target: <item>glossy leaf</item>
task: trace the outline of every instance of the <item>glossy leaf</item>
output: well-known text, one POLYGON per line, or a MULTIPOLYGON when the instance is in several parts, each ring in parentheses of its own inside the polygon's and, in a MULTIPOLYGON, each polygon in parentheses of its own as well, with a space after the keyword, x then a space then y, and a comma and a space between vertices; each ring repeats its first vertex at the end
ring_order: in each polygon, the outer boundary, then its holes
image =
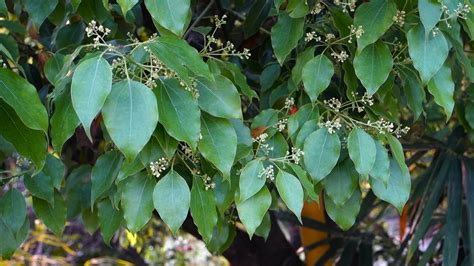
POLYGON ((158 111, 157 102, 151 90, 141 83, 131 80, 125 80, 114 84, 111 92, 105 103, 103 110, 103 115, 105 126, 113 141, 129 161, 133 161, 149 140, 155 129, 158 121, 158 111))
POLYGON ((376 160, 376 151, 377 151, 375 143, 372 137, 361 128, 354 128, 350 133, 347 140, 347 144, 350 158, 354 163, 356 169, 359 174, 363 177, 367 177, 374 164, 376 160))
POLYGON ((367 45, 374 43, 390 28, 393 23, 393 18, 396 14, 397 10, 397 6, 393 1, 385 0, 377 0, 364 3, 357 8, 354 17, 354 23, 355 27, 361 26, 364 31, 361 37, 357 39, 358 51, 362 51, 367 45))
POLYGON ((221 75, 215 77, 215 81, 199 78, 197 80, 197 89, 199 92, 200 97, 198 98, 198 102, 201 109, 214 116, 224 118, 242 118, 241 103, 239 94, 236 88, 231 81, 221 75))
POLYGON ((240 195, 240 201, 244 201, 256 194, 264 186, 266 181, 265 176, 260 175, 262 174, 264 168, 263 164, 261 160, 254 160, 247 163, 241 172, 239 181, 240 195))
POLYGON ((201 132, 202 138, 198 144, 198 148, 204 158, 208 160, 222 172, 225 178, 229 178, 231 169, 234 162, 237 149, 237 136, 231 123, 227 120, 220 118, 213 117, 204 113, 201 120, 201 132))
POLYGON ((302 78, 304 86, 305 91, 313 102, 316 101, 320 93, 324 91, 329 85, 334 74, 334 68, 332 62, 324 55, 322 54, 315 57, 305 64, 303 68, 302 78))
POLYGON ((271 204, 272 200, 271 194, 265 185, 263 188, 251 197, 244 201, 240 200, 236 200, 236 204, 238 213, 240 219, 244 225, 251 239, 255 232, 262 222, 264 217, 268 210, 271 204))
POLYGON ((339 138, 336 133, 330 134, 327 128, 321 128, 309 135, 304 142, 304 162, 306 169, 315 182, 319 182, 331 172, 335 166, 339 158, 341 148, 341 144, 339 138))
POLYGON ((143 172, 130 177, 125 185, 124 185, 121 199, 125 220, 126 220, 128 229, 132 232, 137 232, 147 224, 151 217, 154 208, 153 203, 153 192, 156 182, 153 178, 149 177, 143 172))
POLYGON ((176 235, 177 231, 181 226, 186 218, 189 210, 191 194, 188 186, 183 177, 173 170, 170 170, 156 185, 153 192, 153 199, 154 205, 159 214, 161 219, 168 225, 174 235, 176 235))
POLYGON ((455 85, 452 78, 451 74, 451 70, 449 66, 444 65, 433 77, 428 83, 428 90, 434 97, 435 102, 443 108, 446 115, 446 121, 449 120, 453 111, 455 103, 454 100, 454 93, 455 85))
POLYGON ((376 42, 365 47, 354 59, 354 65, 355 73, 365 88, 366 88, 369 95, 374 94, 387 79, 393 67, 393 61, 391 53, 388 47, 383 42, 376 42))
POLYGON ((160 25, 169 30, 178 36, 182 34, 187 20, 188 14, 190 11, 190 0, 162 0, 158 1, 154 0, 145 0, 145 4, 153 19, 157 21, 160 25))
POLYGON ((169 135, 181 141, 184 141, 194 148, 196 147, 199 139, 201 128, 200 115, 200 111, 197 103, 190 93, 180 86, 178 81, 174 79, 169 79, 161 82, 154 90, 158 104, 158 110, 161 115, 159 119, 160 122, 164 127, 169 135))
POLYGON ((437 33, 435 37, 433 34, 426 34, 423 26, 420 24, 411 29, 407 34, 408 46, 409 54, 414 66, 419 73, 423 84, 425 84, 439 71, 446 59, 449 51, 447 42, 442 32, 437 33))
POLYGON ((303 34, 304 18, 292 18, 285 12, 281 12, 278 17, 277 23, 272 27, 271 32, 271 40, 273 49, 278 62, 282 65, 287 57, 290 53, 297 45, 303 34))
POLYGON ((191 200, 190 205, 191 213, 193 220, 197 227, 199 233, 203 238, 206 243, 209 243, 212 237, 213 231, 217 223, 218 219, 217 215, 216 204, 214 194, 211 190, 206 190, 204 187, 204 183, 201 178, 195 176, 193 183, 191 191, 191 200))
POLYGON ((358 189, 354 191, 351 197, 347 200, 345 204, 339 206, 334 203, 326 194, 324 198, 325 208, 328 215, 341 229, 346 230, 350 229, 354 225, 355 221, 360 209, 361 199, 361 193, 358 189))
POLYGON ((72 80, 71 91, 72 104, 77 115, 83 126, 86 133, 90 140, 92 140, 90 129, 91 123, 103 107, 108 95, 111 91, 112 85, 112 71, 108 62, 100 56, 96 56, 82 61, 75 70, 72 80))
POLYGON ((304 196, 303 189, 299 180, 293 175, 282 170, 279 170, 275 182, 278 192, 283 201, 286 205, 297 217, 301 223, 301 214, 303 207, 304 200, 304 196))
POLYGON ((119 152, 115 151, 111 151, 106 153, 105 153, 98 158, 92 170, 91 181, 92 181, 91 194, 91 207, 93 208, 95 202, 110 189, 114 182, 118 174, 123 161, 123 159, 119 152))

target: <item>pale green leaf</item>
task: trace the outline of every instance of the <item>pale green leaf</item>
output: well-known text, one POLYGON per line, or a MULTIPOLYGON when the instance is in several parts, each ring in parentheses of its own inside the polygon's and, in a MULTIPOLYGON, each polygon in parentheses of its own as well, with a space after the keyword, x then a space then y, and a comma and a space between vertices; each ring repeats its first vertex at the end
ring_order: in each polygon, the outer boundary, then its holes
POLYGON ((425 30, 425 32, 431 33, 431 31, 436 25, 440 19, 442 14, 441 6, 440 2, 439 2, 435 0, 418 0, 418 7, 420 18, 425 30))
POLYGON ((304 65, 302 74, 302 78, 305 92, 307 93, 313 103, 316 101, 320 93, 322 93, 329 85, 334 74, 334 68, 332 63, 325 55, 321 54, 312 59, 304 65))
POLYGON ((304 142, 304 163, 306 169, 315 182, 319 182, 331 172, 335 166, 339 158, 341 148, 341 144, 338 136, 336 133, 330 134, 327 128, 321 128, 309 135, 304 142))
MULTIPOLYGON (((140 0, 117 0, 117 2, 120 6, 122 13, 124 17, 126 16, 128 11, 132 9, 139 1, 140 0)), ((159 2, 161 2, 160 0, 159 2)))
POLYGON ((297 217, 301 223, 301 214, 303 206, 304 200, 304 196, 303 189, 299 180, 295 176, 280 169, 276 178, 275 183, 279 194, 281 198, 286 205, 297 217))
POLYGON ((86 133, 90 140, 92 140, 90 131, 90 127, 92 122, 102 108, 111 90, 112 84, 112 70, 108 62, 100 56, 95 56, 81 62, 75 70, 72 80, 71 91, 72 104, 77 115, 83 126, 86 133))
POLYGON ((170 170, 157 184, 154 189, 153 198, 154 205, 159 214, 161 219, 168 225, 174 235, 176 235, 177 231, 181 226, 186 218, 189 210, 191 195, 188 185, 183 177, 173 170, 170 170))
POLYGON ((369 174, 371 178, 373 178, 377 179, 381 181, 385 184, 387 184, 390 176, 390 163, 387 149, 384 146, 381 141, 375 141, 376 149, 376 159, 374 165, 370 171, 369 174))
POLYGON ((347 144, 350 158, 354 163, 356 169, 359 174, 363 177, 367 177, 375 162, 376 158, 376 146, 374 141, 372 137, 361 128, 354 128, 350 133, 348 137, 347 144))
POLYGON ((262 173, 264 168, 263 164, 261 160, 253 160, 248 163, 245 166, 242 170, 240 174, 239 184, 240 194, 240 201, 244 201, 256 194, 264 186, 266 181, 265 177, 262 173))
POLYGON ((179 36, 183 34, 187 19, 188 15, 190 12, 190 0, 145 0, 145 4, 153 19, 157 21, 160 25, 169 30, 175 34, 179 36))
POLYGON ((159 118, 158 111, 157 102, 155 97, 150 89, 141 83, 131 80, 123 80, 113 85, 112 91, 106 101, 102 112, 106 128, 112 139, 119 149, 124 154, 128 161, 133 161, 149 140, 155 129, 159 118))
POLYGON ((272 198, 268 189, 265 185, 259 192, 255 194, 251 197, 244 201, 236 199, 237 210, 240 219, 244 225, 251 239, 257 228, 260 226, 260 225, 272 202, 272 198))
POLYGON ((451 70, 449 66, 444 65, 433 77, 428 83, 428 90, 434 97, 434 101, 443 108, 446 115, 446 121, 449 120, 453 111, 455 103, 454 100, 454 93, 455 85, 452 78, 451 74, 451 70))
POLYGON ((401 144, 399 140, 395 137, 389 134, 386 134, 386 138, 389 144, 391 151, 391 153, 394 158, 402 169, 407 167, 405 163, 405 158, 402 145, 401 144))
POLYGON ((354 58, 354 68, 357 76, 365 88, 366 88, 369 95, 374 94, 387 79, 393 67, 393 60, 389 48, 382 42, 377 42, 367 46, 354 58))
POLYGON ((242 118, 241 103, 239 94, 236 88, 231 81, 224 77, 225 76, 217 75, 214 81, 202 78, 196 78, 197 85, 197 89, 199 92, 198 102, 201 109, 206 112, 214 116, 224 118, 242 118))
POLYGON ((314 55, 315 47, 308 47, 302 52, 297 55, 296 62, 291 72, 291 76, 293 83, 298 85, 302 80, 302 74, 303 68, 310 60, 314 58, 314 55))

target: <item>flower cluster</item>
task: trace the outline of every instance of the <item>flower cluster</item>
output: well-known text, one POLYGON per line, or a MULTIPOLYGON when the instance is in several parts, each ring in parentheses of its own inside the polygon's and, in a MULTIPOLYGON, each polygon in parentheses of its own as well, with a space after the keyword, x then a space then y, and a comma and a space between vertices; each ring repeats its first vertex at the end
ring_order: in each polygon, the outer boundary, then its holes
POLYGON ((288 119, 285 118, 280 120, 273 126, 280 132, 284 131, 288 122, 288 119))
POLYGON ((356 7, 356 0, 334 0, 334 4, 337 6, 343 7, 342 8, 343 13, 354 12, 356 7))
POLYGON ((198 164, 200 162, 198 157, 193 154, 192 150, 188 145, 184 144, 181 147, 181 149, 183 153, 185 158, 196 164, 198 164))
POLYGON ((336 38, 336 36, 332 33, 327 33, 325 36, 325 42, 327 42, 327 43, 336 38))
POLYGON ((344 63, 344 61, 348 59, 349 57, 349 56, 346 51, 342 50, 344 51, 339 52, 341 53, 336 53, 334 50, 331 54, 331 55, 337 62, 344 63))
POLYGON ((271 163, 270 165, 264 168, 258 175, 259 178, 265 177, 263 178, 273 181, 275 177, 274 168, 274 167, 271 163))
POLYGON ((299 164, 302 156, 304 156, 304 151, 298 148, 292 147, 291 150, 291 154, 288 150, 285 156, 296 164, 299 164))
POLYGON ((449 24, 449 20, 458 18, 463 19, 467 19, 468 14, 472 11, 469 5, 467 4, 458 3, 457 8, 451 11, 443 2, 441 6, 444 18, 442 20, 446 22, 447 27, 450 28, 452 27, 450 23, 449 24))
MULTIPOLYGON (((365 106, 373 106, 374 102, 373 97, 366 92, 362 97, 360 100, 356 100, 352 103, 354 103, 354 108, 352 109, 357 109, 358 114, 359 113, 361 113, 365 110, 365 106)), ((352 93, 352 96, 355 100, 357 96, 355 93, 352 93)))
POLYGON ((310 11, 311 16, 312 15, 316 15, 320 13, 324 8, 324 6, 319 2, 317 3, 316 3, 310 11))
POLYGON ((321 41, 321 37, 317 35, 315 31, 310 31, 312 32, 307 32, 304 40, 307 42, 309 42, 313 40, 317 41, 315 42, 319 42, 321 41))
POLYGON ((169 162, 167 158, 163 157, 157 161, 151 162, 150 165, 150 170, 152 171, 152 175, 156 177, 156 178, 160 177, 163 172, 169 167, 169 162))
POLYGON ((99 44, 104 43, 106 43, 104 39, 109 33, 110 35, 111 30, 107 28, 102 25, 98 25, 96 21, 92 20, 85 29, 85 31, 87 35, 87 37, 93 37, 94 44, 94 48, 96 48, 99 44))
POLYGON ((350 33, 348 43, 352 43, 352 37, 355 36, 357 40, 358 39, 364 34, 364 31, 362 26, 354 27, 356 26, 352 25, 348 28, 350 29, 350 33))
POLYGON ((327 121, 322 123, 318 123, 318 126, 321 127, 325 127, 328 129, 328 133, 332 134, 334 133, 342 127, 341 120, 338 116, 337 118, 336 118, 332 120, 327 120, 327 121))
POLYGON ((287 110, 294 106, 295 102, 294 98, 290 97, 288 98, 286 98, 285 101, 284 109, 288 109, 287 110))
POLYGON ((267 133, 263 133, 261 134, 255 138, 253 138, 253 142, 256 143, 258 143, 258 149, 262 151, 266 157, 267 156, 268 156, 273 149, 273 147, 269 145, 266 141, 268 137, 268 135, 267 133))
POLYGON ((403 27, 405 22, 405 18, 406 12, 403 10, 397 10, 397 12, 395 16, 394 15, 393 20, 398 26, 403 27))
POLYGON ((340 100, 335 98, 332 98, 328 100, 324 100, 323 103, 333 110, 334 112, 338 113, 340 110, 342 106, 342 104, 340 100))
POLYGON ((216 185, 212 180, 213 179, 206 174, 202 175, 201 177, 203 181, 205 186, 205 190, 214 189, 216 185))

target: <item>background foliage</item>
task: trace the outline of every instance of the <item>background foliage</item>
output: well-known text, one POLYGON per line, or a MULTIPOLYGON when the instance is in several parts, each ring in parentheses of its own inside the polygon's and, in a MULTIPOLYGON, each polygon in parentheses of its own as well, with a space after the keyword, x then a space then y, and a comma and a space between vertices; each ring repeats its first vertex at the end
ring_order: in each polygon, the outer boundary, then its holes
POLYGON ((309 263, 368 264, 379 258, 394 264, 421 264, 443 261, 446 265, 474 265, 474 168, 472 158, 474 118, 474 72, 471 47, 474 30, 472 2, 457 0, 433 0, 311 1, 293 0, 257 1, 123 0, 111 1, 75 0, 38 1, 34 0, 0 0, 0 44, 0 154, 3 160, 0 200, 0 257, 9 258, 28 237, 31 217, 38 217, 56 237, 62 235, 67 222, 81 221, 90 232, 100 229, 104 242, 114 244, 118 231, 133 235, 149 227, 152 216, 158 216, 175 236, 181 227, 203 239, 208 249, 237 262, 236 250, 246 252, 258 236, 268 240, 252 253, 251 262, 277 264, 295 262, 300 237, 290 237, 295 244, 288 243, 276 221, 290 228, 303 224, 301 238, 309 263), (399 216, 397 237, 391 233, 387 217, 399 216), (313 230, 324 232, 323 237, 307 239, 313 230), (244 230, 252 240, 241 237, 244 230), (310 259, 315 250, 319 255, 310 259))

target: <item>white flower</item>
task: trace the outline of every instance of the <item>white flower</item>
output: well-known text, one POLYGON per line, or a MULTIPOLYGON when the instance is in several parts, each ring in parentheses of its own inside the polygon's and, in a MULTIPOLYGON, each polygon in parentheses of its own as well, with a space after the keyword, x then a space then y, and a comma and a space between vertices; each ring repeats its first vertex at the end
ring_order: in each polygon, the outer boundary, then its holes
POLYGON ((150 169, 152 172, 153 176, 158 177, 156 178, 160 177, 161 173, 165 171, 168 167, 169 166, 169 162, 167 158, 163 157, 157 161, 151 162, 150 165, 150 169))

